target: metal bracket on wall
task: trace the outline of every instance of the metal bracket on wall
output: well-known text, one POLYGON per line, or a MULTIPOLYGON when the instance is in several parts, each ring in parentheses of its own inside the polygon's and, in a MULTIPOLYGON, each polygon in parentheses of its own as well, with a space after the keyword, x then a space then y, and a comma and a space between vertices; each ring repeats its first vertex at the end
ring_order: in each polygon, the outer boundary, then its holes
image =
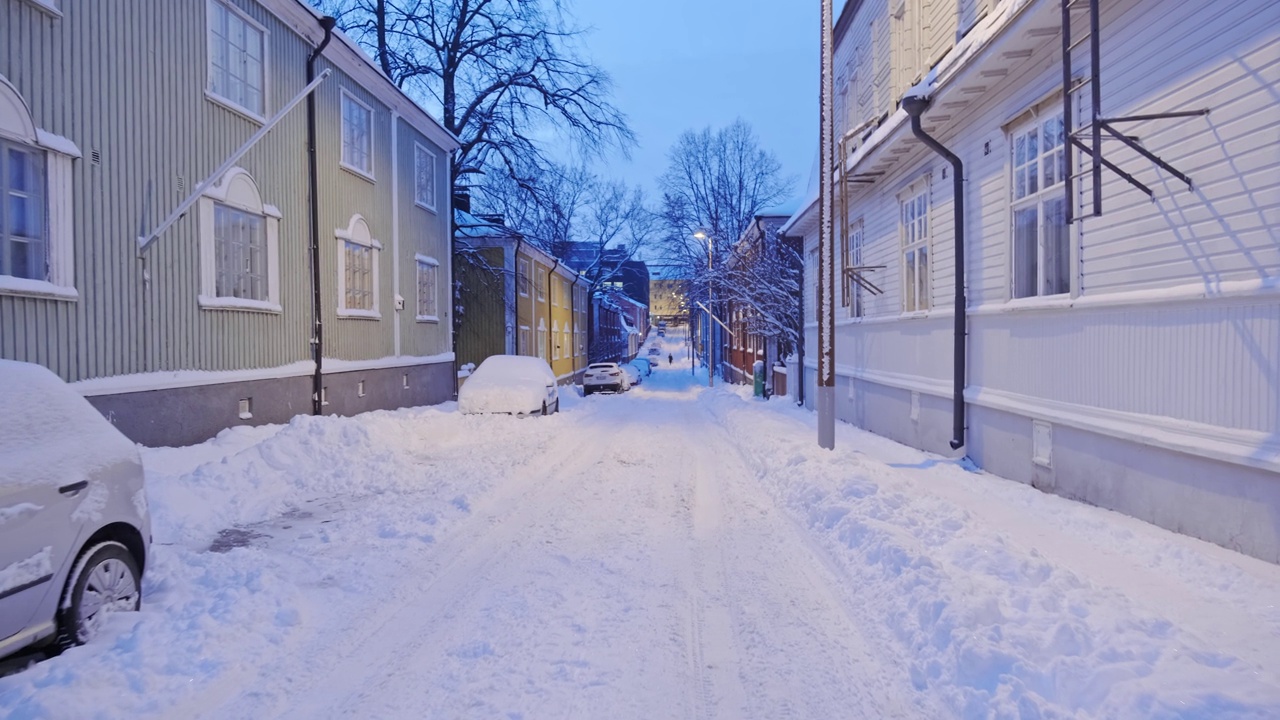
POLYGON ((1103 156, 1103 139, 1118 140, 1194 189, 1192 179, 1152 152, 1141 146, 1137 138, 1122 133, 1113 126, 1120 123, 1207 116, 1210 109, 1105 117, 1101 113, 1102 95, 1100 65, 1101 53, 1100 0, 1061 0, 1063 81, 1062 88, 1064 135, 1064 157, 1067 173, 1064 179, 1066 202, 1066 221, 1068 225, 1075 221, 1074 197, 1076 180, 1086 177, 1092 177, 1092 216, 1102 215, 1102 168, 1107 168, 1154 199, 1153 190, 1103 156), (1074 96, 1085 88, 1089 88, 1091 122, 1078 130, 1074 128, 1071 109, 1074 96), (1072 52, 1087 41, 1090 49, 1089 75, 1076 80, 1073 73, 1072 52), (1072 41, 1072 12, 1088 11, 1089 31, 1086 37, 1072 41), (1073 173, 1075 149, 1091 160, 1084 172, 1073 173))

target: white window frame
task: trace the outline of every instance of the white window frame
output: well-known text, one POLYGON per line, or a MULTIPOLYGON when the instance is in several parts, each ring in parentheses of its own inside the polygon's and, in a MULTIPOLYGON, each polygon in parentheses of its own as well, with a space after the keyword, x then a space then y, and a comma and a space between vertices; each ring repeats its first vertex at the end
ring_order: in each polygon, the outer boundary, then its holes
POLYGON ((56 18, 63 18, 63 13, 60 7, 61 0, 25 0, 38 9, 56 18))
POLYGON ((1044 143, 1044 129, 1056 119, 1060 136, 1063 132, 1061 104, 1051 103, 1042 108, 1034 109, 1020 122, 1009 128, 1009 191, 1008 298, 1012 301, 1051 297, 1061 297, 1071 294, 1075 279, 1070 226, 1062 225, 1062 242, 1065 246, 1065 259, 1066 287, 1057 292, 1048 293, 1046 273, 1049 239, 1045 232, 1045 205, 1056 201, 1065 204, 1066 198, 1063 189, 1065 174, 1071 170, 1065 167, 1065 148, 1061 143, 1046 150, 1044 143), (1019 252, 1016 220, 1019 211, 1036 209, 1036 277, 1031 280, 1035 292, 1019 294, 1019 252), (1037 141, 1037 150, 1035 159, 1027 157, 1021 165, 1017 160, 1017 144, 1019 139, 1029 137, 1034 130, 1037 141), (1052 160, 1053 182, 1045 186, 1045 160, 1052 160), (1018 198, 1018 180, 1022 180, 1025 194, 1018 198), (1036 189, 1033 193, 1028 189, 1033 178, 1036 189))
POLYGON ((931 231, 931 197, 929 176, 925 175, 899 194, 899 211, 901 305, 903 314, 927 313, 931 308, 933 263, 934 259, 931 231), (925 260, 922 273, 918 259, 923 249, 925 260), (912 262, 908 264, 908 257, 913 257, 912 262), (907 279, 912 274, 910 285, 907 279))
POLYGON ((337 241, 337 314, 339 318, 377 320, 381 318, 380 307, 380 253, 382 246, 380 242, 373 238, 367 221, 358 213, 351 217, 347 227, 335 229, 334 234, 337 241), (346 304, 346 246, 348 242, 370 248, 372 309, 348 308, 346 304))
POLYGON ((198 200, 200 252, 200 293, 198 297, 198 305, 205 310, 281 313, 280 288, 279 227, 282 215, 278 208, 263 202, 257 184, 245 169, 237 167, 229 171, 198 200), (217 287, 217 263, 216 210, 219 205, 262 217, 265 223, 267 298, 263 300, 220 296, 217 287))
POLYGON ((537 332, 537 356, 543 360, 547 360, 547 329, 545 319, 540 317, 537 332))
POLYGON ((532 281, 530 274, 530 261, 526 258, 520 258, 517 262, 517 275, 516 279, 517 285, 517 291, 520 297, 529 297, 530 293, 529 289, 529 285, 532 281))
POLYGON ((865 310, 862 286, 853 278, 850 268, 863 267, 863 254, 865 247, 865 227, 864 218, 860 217, 849 225, 848 235, 843 240, 841 251, 842 273, 842 303, 846 309, 848 318, 856 319, 864 317, 865 310))
POLYGON ((547 269, 537 266, 535 275, 536 275, 535 289, 537 300, 542 302, 547 300, 546 293, 547 269))
POLYGON ((560 330, 558 320, 553 320, 551 331, 552 360, 557 362, 560 358, 560 347, 559 343, 560 339, 560 330))
POLYGON ((418 254, 415 257, 417 269, 416 281, 417 289, 416 322, 439 323, 439 261, 432 257, 418 254), (427 298, 423 295, 422 279, 424 271, 430 274, 431 297, 427 298), (423 304, 425 299, 429 299, 431 304, 430 309, 436 312, 423 313, 423 304))
POLYGON ((415 142, 414 159, 414 196, 416 205, 433 213, 437 212, 438 166, 438 158, 437 154, 422 144, 415 142), (430 169, 424 173, 423 163, 429 159, 430 169), (429 182, 429 187, 424 188, 424 182, 429 182))
POLYGON ((208 99, 256 123, 264 124, 269 114, 270 106, 270 33, 268 29, 231 3, 224 0, 208 0, 206 16, 207 24, 205 36, 206 40, 206 75, 205 94, 208 99), (216 6, 220 6, 230 14, 261 34, 262 38, 262 79, 261 83, 262 103, 262 111, 258 112, 214 90, 213 84, 214 80, 214 41, 213 36, 215 12, 216 6))
POLYGON ((341 129, 340 140, 340 166, 344 169, 371 182, 376 182, 374 170, 375 132, 374 126, 375 116, 373 108, 343 87, 340 93, 341 97, 340 104, 341 129), (367 113, 368 121, 368 134, 367 138, 369 167, 366 169, 354 164, 348 157, 348 148, 346 138, 347 132, 347 120, 346 111, 348 100, 361 108, 367 113))
POLYGON ((517 346, 515 349, 515 354, 520 355, 528 351, 531 340, 531 327, 527 325, 520 325, 517 340, 517 346))
POLYGON ((38 154, 43 160, 44 169, 42 210, 44 217, 42 240, 46 257, 47 272, 44 278, 28 278, 0 274, 0 294, 26 296, 53 300, 74 301, 80 296, 74 285, 74 195, 72 181, 72 162, 82 156, 74 142, 37 128, 25 100, 4 75, 0 75, 0 138, 20 151, 38 154))

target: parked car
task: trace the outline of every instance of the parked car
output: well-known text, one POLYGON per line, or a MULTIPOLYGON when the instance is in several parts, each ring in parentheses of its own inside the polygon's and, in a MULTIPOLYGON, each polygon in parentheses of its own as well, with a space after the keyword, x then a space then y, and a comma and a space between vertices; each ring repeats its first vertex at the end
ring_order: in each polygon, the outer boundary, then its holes
POLYGON ((652 375, 653 369, 650 359, 637 357, 630 362, 640 371, 642 376, 647 377, 652 375))
POLYGON ((460 388, 458 394, 458 410, 464 414, 504 413, 518 415, 546 415, 557 412, 559 408, 558 381, 547 362, 537 357, 509 355, 495 355, 487 358, 473 371, 460 388))
POLYGON ((643 380, 643 374, 633 363, 629 362, 620 366, 632 387, 642 384, 643 380))
POLYGON ((665 329, 659 329, 657 333, 658 338, 659 337, 665 337, 665 329))
POLYGON ((661 350, 656 347, 649 347, 647 353, 648 355, 656 357, 661 355, 661 350))
POLYGON ((87 642, 97 634, 108 614, 140 609, 142 582, 152 535, 139 449, 78 393, 43 366, 0 359, 0 504, 0 658, 24 649, 51 646, 62 648, 87 642))
POLYGON ((620 393, 629 390, 631 384, 628 376, 618 364, 610 362, 611 363, 593 363, 588 366, 584 374, 583 385, 583 395, 589 395, 595 392, 608 391, 620 393))

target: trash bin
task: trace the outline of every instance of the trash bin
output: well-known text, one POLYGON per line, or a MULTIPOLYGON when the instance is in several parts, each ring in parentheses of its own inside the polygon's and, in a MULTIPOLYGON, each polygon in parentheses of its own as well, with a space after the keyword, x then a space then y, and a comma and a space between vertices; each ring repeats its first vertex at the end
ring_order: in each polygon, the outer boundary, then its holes
POLYGON ((753 365, 754 391, 754 396, 763 398, 765 393, 765 363, 761 360, 756 360, 753 365))

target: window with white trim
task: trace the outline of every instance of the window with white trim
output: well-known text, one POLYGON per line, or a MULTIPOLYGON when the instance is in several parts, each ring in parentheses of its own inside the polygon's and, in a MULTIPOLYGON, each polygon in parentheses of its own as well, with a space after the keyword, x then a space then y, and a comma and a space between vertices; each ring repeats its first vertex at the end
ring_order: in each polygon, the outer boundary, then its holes
POLYGON ((847 236, 843 238, 842 247, 842 303, 847 309, 847 315, 851 318, 858 318, 863 316, 863 304, 862 287, 854 278, 854 268, 861 267, 863 262, 864 228, 863 219, 859 218, 849 226, 849 231, 847 236))
POLYGON ((73 159, 81 157, 73 142, 38 130, 23 98, 4 76, 0 74, 0 292, 70 300, 78 298, 74 285, 73 196, 71 180, 73 159))
POLYGON ((523 297, 528 297, 530 293, 529 285, 530 279, 529 261, 522 258, 518 260, 517 283, 518 294, 523 297))
POLYGON ((519 329, 518 339, 519 347, 516 348, 516 354, 521 355, 527 355, 530 351, 530 340, 531 328, 522 324, 519 329))
POLYGON ((930 309, 931 295, 929 201, 929 186, 925 179, 917 183, 900 196, 901 208, 900 225, 902 261, 903 312, 924 311, 930 309))
POLYGON ((435 213, 437 209, 436 191, 437 165, 437 157, 435 153, 420 144, 415 144, 415 204, 435 213))
POLYGON ((45 219, 47 214, 45 170, 45 153, 36 148, 0 139, 0 274, 18 278, 44 281, 49 279, 48 238, 45 219))
POLYGON ((1066 223, 1066 198, 1062 189, 1066 172, 1063 119, 1060 109, 1047 113, 1040 113, 1014 131, 1011 138, 1011 154, 1013 173, 1011 214, 1012 230, 1011 294, 1014 299, 1070 293, 1070 249, 1068 227, 1066 223))
POLYGON ((352 217, 347 228, 334 231, 338 243, 338 315, 342 317, 375 319, 380 318, 379 305, 379 264, 378 260, 381 244, 371 236, 370 230, 364 218, 358 214, 352 217))
POLYGON ((416 320, 426 322, 438 322, 438 261, 431 257, 416 255, 417 275, 417 305, 416 320))
POLYGON ((544 318, 540 319, 537 332, 537 339, 538 343, 537 352, 537 356, 543 360, 547 359, 547 330, 544 318))
POLYGON ((373 113, 372 108, 343 89, 341 93, 342 135, 341 165, 369 179, 373 179, 373 144, 372 140, 373 126, 373 113))
POLYGON ((567 324, 562 330, 561 340, 563 349, 562 352, 563 357, 567 359, 571 358, 573 350, 571 335, 571 330, 567 324))
POLYGON ((551 338, 552 350, 552 360, 560 360, 560 330, 558 321, 553 321, 551 338))
POLYGON ((258 187, 248 172, 241 168, 233 168, 199 200, 201 275, 200 306, 207 309, 280 312, 279 223, 281 216, 279 210, 263 202, 258 187))
POLYGON ((261 120, 266 117, 266 61, 267 31, 238 9, 220 0, 210 0, 208 7, 208 92, 215 99, 261 120))
POLYGON ((546 299, 547 271, 543 268, 539 267, 536 273, 536 287, 537 299, 540 301, 545 301, 546 299))

